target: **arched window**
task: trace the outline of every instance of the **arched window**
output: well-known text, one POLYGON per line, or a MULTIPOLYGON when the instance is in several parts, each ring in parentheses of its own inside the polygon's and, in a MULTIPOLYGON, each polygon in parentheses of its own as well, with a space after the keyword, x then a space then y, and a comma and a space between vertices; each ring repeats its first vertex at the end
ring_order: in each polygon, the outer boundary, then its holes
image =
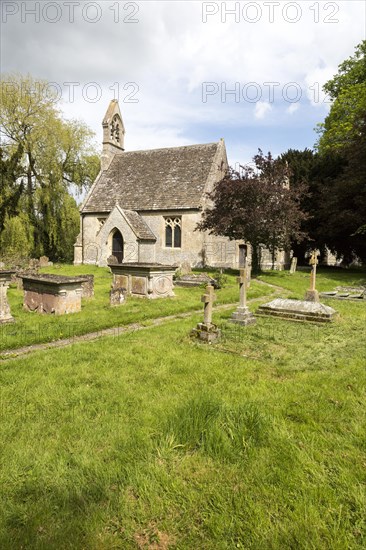
POLYGON ((165 220, 165 246, 169 248, 181 248, 181 217, 166 217, 165 220))
POLYGON ((121 263, 123 262, 124 252, 124 245, 123 238, 119 230, 115 230, 112 237, 112 255, 116 257, 118 262, 121 263))

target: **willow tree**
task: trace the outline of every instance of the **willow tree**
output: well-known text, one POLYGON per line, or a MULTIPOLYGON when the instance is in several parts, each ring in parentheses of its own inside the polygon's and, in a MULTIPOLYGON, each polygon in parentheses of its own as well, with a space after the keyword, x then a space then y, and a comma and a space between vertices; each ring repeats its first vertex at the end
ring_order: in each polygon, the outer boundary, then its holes
POLYGON ((24 184, 20 177, 22 172, 21 161, 23 150, 21 145, 18 146, 9 156, 4 148, 0 146, 0 235, 4 228, 6 217, 13 217, 17 215, 19 211, 19 202, 24 188, 24 184))
POLYGON ((24 181, 19 201, 32 226, 34 247, 33 253, 37 255, 46 254, 54 259, 69 259, 72 252, 64 244, 77 237, 78 227, 77 204, 71 195, 89 188, 99 169, 99 159, 92 143, 93 133, 84 123, 75 120, 67 121, 62 116, 55 93, 47 81, 35 79, 29 75, 25 76, 11 74, 2 76, 0 87, 1 100, 0 113, 0 129, 4 140, 3 145, 9 157, 21 146, 21 170, 16 176, 24 181), (67 235, 64 231, 65 214, 68 216, 67 235))

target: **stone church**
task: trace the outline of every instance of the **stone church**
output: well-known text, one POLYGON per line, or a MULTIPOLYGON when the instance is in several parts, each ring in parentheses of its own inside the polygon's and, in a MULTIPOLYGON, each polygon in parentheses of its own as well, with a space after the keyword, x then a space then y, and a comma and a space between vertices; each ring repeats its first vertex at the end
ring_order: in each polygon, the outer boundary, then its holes
POLYGON ((107 266, 109 256, 115 256, 119 262, 155 263, 178 266, 189 263, 191 267, 208 266, 237 268, 243 264, 247 249, 246 244, 195 230, 205 208, 209 206, 206 195, 223 176, 228 167, 225 144, 223 139, 215 143, 137 151, 124 151, 125 129, 117 100, 112 100, 103 121, 103 149, 101 159, 101 170, 80 209, 81 217, 81 230, 74 247, 74 263, 107 266))
POLYGON ((159 263, 178 266, 186 262, 193 266, 213 265, 218 266, 237 267, 239 259, 239 244, 222 237, 218 237, 194 230, 207 204, 206 194, 223 176, 228 166, 225 144, 222 139, 216 143, 168 148, 134 151, 124 151, 125 129, 117 100, 112 100, 103 121, 103 148, 101 160, 101 170, 81 207, 81 231, 74 248, 74 264, 86 263, 106 267, 108 258, 111 254, 121 262, 159 263))

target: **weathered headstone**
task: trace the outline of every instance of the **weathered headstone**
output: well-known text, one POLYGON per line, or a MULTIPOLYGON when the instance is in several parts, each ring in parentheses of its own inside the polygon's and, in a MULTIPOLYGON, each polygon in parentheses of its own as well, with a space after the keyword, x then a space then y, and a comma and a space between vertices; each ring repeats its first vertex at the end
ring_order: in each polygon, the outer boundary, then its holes
POLYGON ((120 305, 124 303, 126 299, 126 288, 119 287, 117 288, 112 288, 110 292, 110 305, 112 306, 116 306, 120 305))
POLYGON ((293 257, 291 261, 290 272, 290 274, 294 274, 296 272, 297 266, 297 257, 293 257))
POLYGON ((41 256, 39 259, 39 267, 41 268, 48 267, 49 263, 49 258, 46 256, 41 256))
POLYGON ((204 305, 204 319, 203 323, 198 323, 197 327, 193 331, 194 334, 202 340, 210 343, 216 340, 220 337, 221 332, 216 325, 212 323, 212 314, 213 304, 216 298, 214 291, 214 287, 211 285, 207 285, 206 289, 206 293, 201 297, 201 301, 204 305))
POLYGON ((312 267, 310 278, 310 289, 306 291, 305 296, 305 301, 319 302, 319 294, 316 288, 316 267, 318 263, 318 255, 316 250, 314 250, 311 255, 309 263, 312 267))
POLYGON ((38 259, 32 258, 29 260, 29 264, 28 268, 31 270, 35 270, 39 268, 40 266, 40 261, 38 259))
POLYGON ((110 255, 107 260, 108 265, 109 264, 114 264, 112 265, 118 264, 118 260, 116 256, 112 255, 110 255))
POLYGON ((90 275, 89 274, 85 275, 82 275, 83 279, 85 279, 85 280, 82 284, 82 297, 85 298, 92 298, 94 295, 94 275, 90 275))
POLYGON ((232 315, 230 321, 238 324, 245 325, 254 324, 256 320, 253 314, 252 314, 247 306, 247 297, 248 275, 248 267, 247 260, 245 260, 245 267, 240 270, 240 276, 236 279, 239 284, 240 294, 240 300, 239 305, 237 309, 232 315))
POLYGON ((12 317, 10 308, 7 297, 7 292, 11 279, 11 277, 14 271, 0 271, 0 324, 14 322, 14 318, 12 317))
POLYGON ((186 261, 183 261, 180 267, 181 276, 182 275, 186 275, 191 274, 192 271, 190 262, 186 261))
POLYGON ((194 287, 210 284, 212 284, 215 288, 216 280, 204 273, 195 274, 190 272, 190 274, 182 275, 175 281, 175 286, 188 287, 194 287))

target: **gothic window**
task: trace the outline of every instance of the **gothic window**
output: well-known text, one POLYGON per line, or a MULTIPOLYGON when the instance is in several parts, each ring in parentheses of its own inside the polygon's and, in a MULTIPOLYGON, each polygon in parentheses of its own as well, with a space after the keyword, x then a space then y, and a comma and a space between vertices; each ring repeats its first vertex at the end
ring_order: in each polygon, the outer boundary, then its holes
POLYGON ((181 248, 181 217, 166 217, 165 220, 165 246, 169 248, 181 248))

